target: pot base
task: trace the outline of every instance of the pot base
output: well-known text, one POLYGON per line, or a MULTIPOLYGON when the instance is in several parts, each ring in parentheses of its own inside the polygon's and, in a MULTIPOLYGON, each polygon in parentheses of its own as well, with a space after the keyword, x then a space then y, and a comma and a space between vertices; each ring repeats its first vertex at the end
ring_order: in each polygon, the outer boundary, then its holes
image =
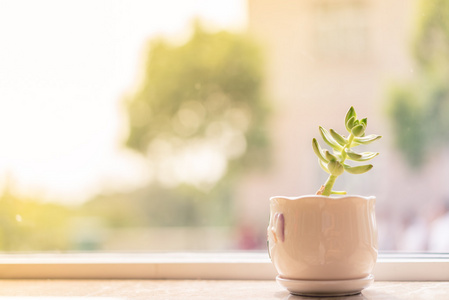
POLYGON ((345 296, 358 294, 365 288, 372 284, 374 280, 374 276, 371 274, 365 278, 346 280, 298 280, 283 278, 279 276, 276 277, 276 282, 288 290, 291 294, 303 296, 345 296))

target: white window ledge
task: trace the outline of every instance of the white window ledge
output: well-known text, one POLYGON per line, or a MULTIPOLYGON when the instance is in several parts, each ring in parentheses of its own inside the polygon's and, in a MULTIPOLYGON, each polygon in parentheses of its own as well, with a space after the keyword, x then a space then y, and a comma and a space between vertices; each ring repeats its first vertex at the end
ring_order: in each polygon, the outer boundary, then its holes
MULTIPOLYGON (((59 279, 217 279, 240 280, 270 280, 275 278, 277 274, 266 253, 256 252, 248 252, 244 253, 94 253, 72 254, 0 254, 0 278, 19 279, 40 279, 44 278, 59 279)), ((449 254, 402 254, 380 253, 374 272, 375 279, 379 281, 449 281, 449 254)))

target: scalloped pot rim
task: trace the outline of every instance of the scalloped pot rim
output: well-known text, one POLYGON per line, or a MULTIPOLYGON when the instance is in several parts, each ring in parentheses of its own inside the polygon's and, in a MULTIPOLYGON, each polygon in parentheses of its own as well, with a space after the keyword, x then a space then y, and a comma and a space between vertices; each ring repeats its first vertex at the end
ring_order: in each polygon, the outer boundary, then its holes
POLYGON ((270 200, 278 199, 297 200, 309 198, 313 198, 330 199, 336 199, 336 200, 348 198, 362 198, 368 200, 377 198, 375 196, 371 196, 351 195, 335 195, 331 196, 315 195, 304 195, 302 196, 291 197, 287 196, 276 196, 270 197, 270 200))

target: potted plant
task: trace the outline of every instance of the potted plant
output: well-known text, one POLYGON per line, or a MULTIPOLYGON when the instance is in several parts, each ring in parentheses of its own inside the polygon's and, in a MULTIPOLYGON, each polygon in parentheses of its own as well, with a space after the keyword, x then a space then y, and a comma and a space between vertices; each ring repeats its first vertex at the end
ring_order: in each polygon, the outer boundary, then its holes
POLYGON ((336 179, 345 172, 353 174, 363 174, 374 167, 369 163, 351 167, 346 161, 364 162, 376 157, 379 153, 371 152, 356 153, 352 148, 359 145, 368 144, 382 137, 377 135, 365 135, 367 119, 358 119, 355 111, 352 106, 345 116, 345 125, 348 132, 347 138, 332 129, 328 131, 322 127, 318 127, 323 140, 333 149, 332 154, 329 150, 322 149, 314 137, 312 146, 322 169, 330 175, 315 195, 292 197, 279 196, 270 198, 270 222, 268 228, 268 245, 270 257, 279 274, 277 280, 279 284, 285 287, 293 294, 315 296, 332 296, 356 294, 371 284, 374 279, 371 273, 377 260, 377 231, 375 215, 375 196, 368 197, 349 195, 345 192, 332 190, 336 179))

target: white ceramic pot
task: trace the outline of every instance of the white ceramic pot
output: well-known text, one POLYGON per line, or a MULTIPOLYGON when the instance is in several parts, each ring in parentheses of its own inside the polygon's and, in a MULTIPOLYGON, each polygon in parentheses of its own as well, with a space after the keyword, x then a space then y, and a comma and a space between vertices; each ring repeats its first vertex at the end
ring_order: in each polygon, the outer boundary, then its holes
MULTIPOLYGON (((270 221, 268 229, 268 241, 270 257, 279 274, 278 281, 323 281, 333 282, 337 281, 360 282, 359 286, 364 287, 373 281, 371 273, 376 263, 378 250, 377 239, 377 230, 375 214, 375 197, 348 196, 332 197, 313 195, 298 197, 271 197, 270 202, 270 221)), ((305 293, 297 292, 301 294, 317 294, 311 292, 305 293)))

